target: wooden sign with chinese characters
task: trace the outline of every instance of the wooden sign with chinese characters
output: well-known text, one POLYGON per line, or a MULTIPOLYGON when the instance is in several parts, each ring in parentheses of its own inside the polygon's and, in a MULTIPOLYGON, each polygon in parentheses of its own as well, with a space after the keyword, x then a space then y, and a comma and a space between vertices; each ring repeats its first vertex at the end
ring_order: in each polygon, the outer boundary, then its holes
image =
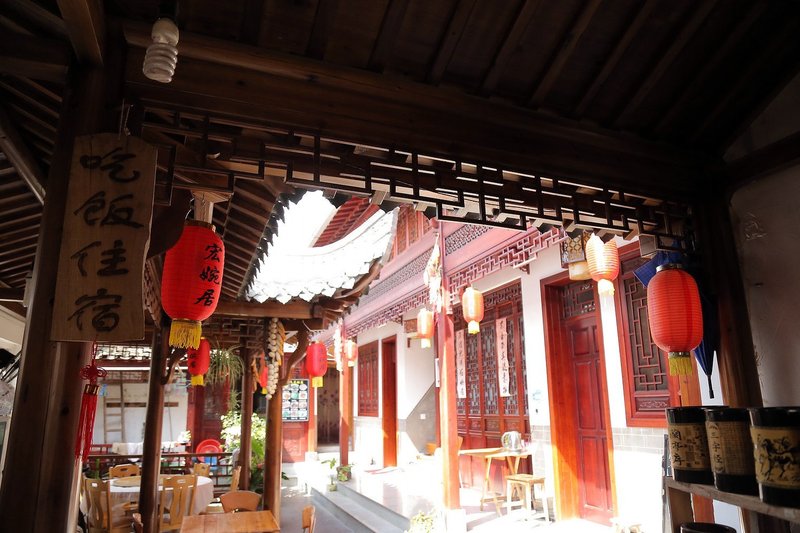
POLYGON ((466 353, 465 330, 461 329, 461 330, 456 331, 455 338, 456 362, 456 370, 457 398, 467 398, 466 375, 466 353))
POLYGON ((508 357, 507 348, 508 344, 507 333, 507 325, 506 318, 498 318, 495 323, 496 331, 496 349, 499 389, 499 395, 502 397, 510 397, 510 379, 508 357))
POLYGON ((135 137, 107 133, 76 137, 72 159, 53 315, 52 339, 66 341, 96 341, 110 342, 144 339, 143 271, 146 253, 149 242, 155 180, 156 148, 135 137))

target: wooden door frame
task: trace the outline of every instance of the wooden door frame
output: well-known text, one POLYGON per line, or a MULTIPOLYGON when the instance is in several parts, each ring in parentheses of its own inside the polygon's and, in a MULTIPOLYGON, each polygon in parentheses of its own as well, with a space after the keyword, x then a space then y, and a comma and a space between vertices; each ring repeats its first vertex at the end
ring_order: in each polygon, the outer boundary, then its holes
POLYGON ((381 426, 383 434, 383 467, 397 466, 397 440, 398 430, 397 407, 397 335, 381 339, 380 347, 381 369, 381 426), (386 362, 387 346, 391 346, 394 362, 391 366, 393 370, 390 375, 386 362), (393 457, 393 464, 387 464, 387 450, 393 457), (391 438, 390 433, 394 433, 394 439, 391 438))
MULTIPOLYGON (((553 456, 555 505, 556 520, 580 517, 579 492, 576 466, 578 462, 577 443, 577 421, 573 415, 559 417, 557 413, 575 413, 576 405, 572 387, 562 386, 565 376, 572 376, 567 359, 554 356, 564 349, 566 340, 562 334, 559 289, 571 282, 567 271, 542 279, 540 283, 542 304, 549 405, 551 428, 551 447, 553 456)), ((610 417, 602 322, 599 296, 595 286, 594 291, 596 306, 593 314, 597 324, 600 367, 604 381, 601 393, 605 422, 612 508, 612 517, 618 513, 615 482, 613 439, 610 417)))

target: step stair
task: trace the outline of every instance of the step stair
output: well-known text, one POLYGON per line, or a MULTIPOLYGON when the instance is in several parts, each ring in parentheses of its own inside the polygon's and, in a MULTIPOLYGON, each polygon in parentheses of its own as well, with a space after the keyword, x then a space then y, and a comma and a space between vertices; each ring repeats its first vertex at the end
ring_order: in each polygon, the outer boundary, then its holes
POLYGON ((401 533, 409 528, 409 519, 397 513, 366 496, 361 494, 347 486, 347 483, 337 483, 337 491, 329 492, 325 486, 312 487, 312 504, 321 506, 355 532, 360 533, 378 532, 383 533, 401 533))

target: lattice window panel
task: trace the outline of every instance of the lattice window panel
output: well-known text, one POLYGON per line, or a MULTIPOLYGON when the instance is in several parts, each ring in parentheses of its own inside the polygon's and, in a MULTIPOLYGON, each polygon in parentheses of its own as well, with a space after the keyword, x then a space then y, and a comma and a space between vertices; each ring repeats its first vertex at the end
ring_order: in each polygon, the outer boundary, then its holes
POLYGON ((596 304, 594 296, 594 285, 592 280, 585 280, 572 283, 564 286, 561 291, 562 299, 563 318, 567 319, 595 312, 596 304))
POLYGON ((378 409, 379 388, 378 383, 378 343, 374 342, 359 348, 359 355, 357 363, 358 367, 358 415, 375 417, 379 416, 378 409))
POLYGON ((524 351, 525 341, 523 319, 521 311, 518 316, 518 328, 520 340, 520 360, 522 372, 523 395, 524 409, 524 414, 527 418, 529 414, 528 397, 528 390, 527 373, 525 353, 524 351))
POLYGON ((480 415, 482 412, 482 403, 481 386, 482 370, 480 366, 478 351, 478 337, 474 335, 465 335, 467 382, 467 393, 469 412, 470 415, 480 415))
POLYGON ((499 411, 498 374, 496 352, 496 333, 494 320, 484 320, 481 324, 480 338, 482 353, 482 372, 484 393, 483 397, 484 403, 484 410, 483 414, 490 415, 496 415, 499 411))

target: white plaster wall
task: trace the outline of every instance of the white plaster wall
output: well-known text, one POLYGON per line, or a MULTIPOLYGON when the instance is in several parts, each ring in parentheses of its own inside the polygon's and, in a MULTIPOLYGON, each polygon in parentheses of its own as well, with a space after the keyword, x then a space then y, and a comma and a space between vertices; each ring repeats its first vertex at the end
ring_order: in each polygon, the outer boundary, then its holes
POLYGON ((16 355, 21 349, 25 326, 25 322, 17 315, 8 311, 4 308, 0 307, 0 347, 9 351, 16 355))

